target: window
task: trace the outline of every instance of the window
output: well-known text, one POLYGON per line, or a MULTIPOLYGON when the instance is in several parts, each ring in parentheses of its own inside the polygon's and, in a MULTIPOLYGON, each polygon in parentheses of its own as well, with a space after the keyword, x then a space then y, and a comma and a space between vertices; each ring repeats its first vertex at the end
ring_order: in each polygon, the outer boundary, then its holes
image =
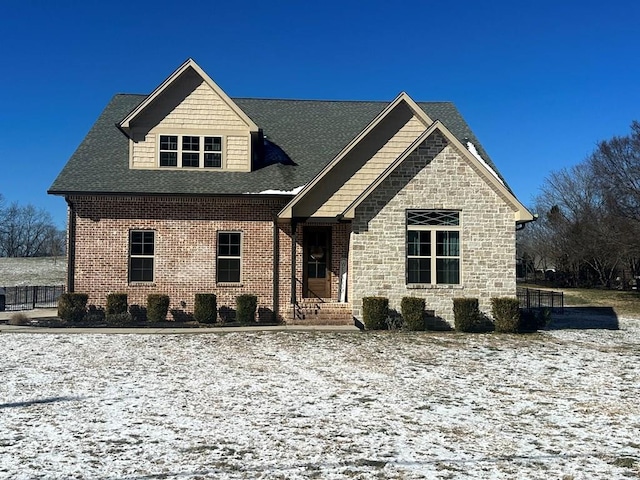
POLYGON ((433 210, 412 210, 407 212, 407 284, 460 284, 460 211, 433 210))
POLYGON ((241 276, 241 232, 218 232, 217 251, 217 256, 216 281, 219 283, 239 283, 241 276))
POLYGON ((155 232, 146 230, 132 230, 130 233, 130 248, 129 279, 130 282, 153 282, 154 276, 154 254, 155 232))
POLYGON ((178 136, 173 136, 168 135, 166 136, 160 136, 160 167, 173 167, 177 166, 178 146, 178 136))
POLYGON ((160 135, 159 146, 159 167, 198 168, 222 168, 222 137, 218 136, 160 135))

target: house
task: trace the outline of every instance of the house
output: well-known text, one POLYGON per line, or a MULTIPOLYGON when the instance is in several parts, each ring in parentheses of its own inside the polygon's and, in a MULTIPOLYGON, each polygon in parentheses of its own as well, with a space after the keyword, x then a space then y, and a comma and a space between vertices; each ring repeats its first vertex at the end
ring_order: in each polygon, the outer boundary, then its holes
POLYGON ((418 103, 402 92, 392 102, 291 100, 231 98, 190 58, 148 95, 115 95, 52 185, 48 193, 63 196, 68 204, 68 290, 87 293, 91 304, 104 305, 108 292, 127 292, 130 304, 144 304, 149 293, 168 293, 172 308, 192 312, 195 292, 216 293, 221 311, 233 310, 237 294, 248 293, 258 295, 261 318, 275 315, 286 322, 349 322, 360 318, 363 296, 388 296, 391 308, 399 309, 402 296, 420 296, 437 316, 452 322, 452 297, 477 297, 486 311, 493 296, 515 296, 515 229, 533 218, 530 212, 518 201, 452 103, 418 103))

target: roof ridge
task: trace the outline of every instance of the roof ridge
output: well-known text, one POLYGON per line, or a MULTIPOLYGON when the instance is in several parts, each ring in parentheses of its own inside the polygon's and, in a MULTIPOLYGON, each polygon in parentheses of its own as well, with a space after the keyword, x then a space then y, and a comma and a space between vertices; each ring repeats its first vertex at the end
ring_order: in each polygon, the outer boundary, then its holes
MULTIPOLYGON (((329 99, 314 99, 292 98, 278 98, 256 97, 239 97, 231 96, 232 100, 248 100, 288 102, 301 102, 332 103, 349 103, 372 104, 377 103, 386 105, 392 102, 394 100, 351 100, 329 99)), ((417 104, 455 104, 451 101, 416 101, 417 104)))

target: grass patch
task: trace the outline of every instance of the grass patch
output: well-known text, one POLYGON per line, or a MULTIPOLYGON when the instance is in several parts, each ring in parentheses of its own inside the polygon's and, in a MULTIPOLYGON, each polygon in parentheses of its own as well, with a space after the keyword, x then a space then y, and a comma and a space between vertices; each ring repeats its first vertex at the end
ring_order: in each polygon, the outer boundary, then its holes
POLYGON ((573 288, 546 288, 531 284, 524 284, 521 286, 530 288, 547 290, 562 291, 564 294, 564 302, 565 306, 575 306, 612 307, 618 316, 628 316, 636 318, 640 318, 640 293, 637 291, 628 291, 597 289, 573 288))
POLYGON ((618 467, 627 468, 634 468, 637 462, 636 458, 630 457, 618 457, 612 462, 611 463, 616 466, 618 467))

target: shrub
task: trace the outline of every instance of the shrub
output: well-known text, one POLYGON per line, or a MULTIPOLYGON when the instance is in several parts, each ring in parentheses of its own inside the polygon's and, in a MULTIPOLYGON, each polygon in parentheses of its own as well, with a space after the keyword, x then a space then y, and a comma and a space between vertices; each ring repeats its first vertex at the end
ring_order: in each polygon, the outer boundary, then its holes
POLYGON ((404 319, 404 325, 408 330, 417 331, 425 330, 425 323, 424 319, 425 307, 425 303, 424 299, 412 297, 403 297, 401 303, 401 308, 402 316, 404 319))
POLYGON ((8 321, 9 326, 10 325, 17 326, 26 326, 31 324, 31 319, 25 314, 21 312, 17 313, 15 313, 11 315, 8 321))
POLYGON ((476 298, 453 298, 454 327, 456 331, 465 332, 484 332, 491 331, 494 325, 479 311, 479 300, 476 298))
POLYGON ((257 296, 249 294, 244 294, 236 297, 236 317, 238 321, 242 324, 252 323, 255 322, 255 317, 257 306, 257 296))
POLYGON ((363 297, 363 321, 367 330, 382 330, 387 328, 388 307, 389 303, 388 298, 382 297, 363 297))
POLYGON ((197 293, 195 296, 194 313, 193 315, 195 320, 200 323, 212 324, 216 322, 217 318, 217 298, 215 294, 207 293, 197 293))
POLYGON ((147 298, 147 320, 150 322, 161 322, 166 320, 167 315, 169 307, 170 300, 168 295, 160 294, 149 294, 147 298))
POLYGON ((496 332, 507 333, 516 333, 520 331, 521 323, 521 319, 518 299, 506 297, 499 298, 491 298, 492 311, 492 315, 494 319, 495 328, 496 332))
POLYGON ((106 304, 106 314, 120 314, 127 313, 128 310, 127 295, 126 293, 112 293, 107 295, 106 304))
POLYGON ((83 320, 86 313, 86 306, 88 299, 88 295, 83 293, 64 293, 59 297, 58 304, 58 317, 63 320, 70 323, 77 323, 83 320))

